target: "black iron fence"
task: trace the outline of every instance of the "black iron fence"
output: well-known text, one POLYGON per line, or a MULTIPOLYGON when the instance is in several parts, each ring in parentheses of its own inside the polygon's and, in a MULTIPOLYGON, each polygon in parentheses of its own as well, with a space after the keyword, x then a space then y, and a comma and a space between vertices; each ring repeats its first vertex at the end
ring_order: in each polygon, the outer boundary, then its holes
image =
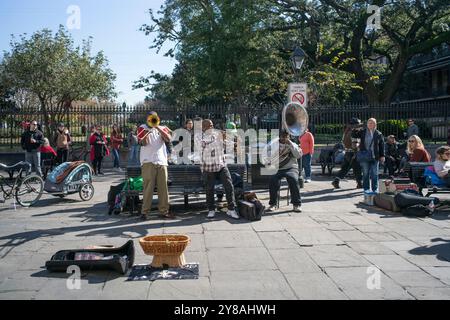
MULTIPOLYGON (((148 112, 154 109, 158 112, 164 124, 173 129, 181 127, 188 118, 194 119, 198 117, 212 119, 218 128, 224 128, 227 121, 234 121, 240 128, 269 129, 276 129, 280 127, 280 116, 283 105, 279 104, 237 105, 216 105, 188 106, 130 107, 123 107, 119 105, 99 106, 76 106, 57 114, 53 113, 44 114, 39 108, 15 110, 0 110, 0 146, 14 148, 20 145, 20 137, 27 123, 32 120, 36 120, 41 124, 42 130, 47 137, 51 137, 58 122, 64 122, 69 128, 75 143, 85 143, 89 132, 90 126, 95 124, 102 126, 106 135, 110 135, 112 125, 117 124, 126 135, 136 125, 145 123, 148 112)), ((449 114, 450 100, 444 101, 402 103, 383 105, 373 105, 353 104, 342 106, 314 106, 308 108, 311 129, 319 143, 333 143, 340 139, 345 123, 349 122, 351 118, 356 117, 364 121, 372 117, 378 120, 378 126, 384 135, 395 135, 401 139, 407 128, 407 119, 414 118, 420 129, 420 136, 426 140, 439 141, 446 141, 450 124, 449 114)))

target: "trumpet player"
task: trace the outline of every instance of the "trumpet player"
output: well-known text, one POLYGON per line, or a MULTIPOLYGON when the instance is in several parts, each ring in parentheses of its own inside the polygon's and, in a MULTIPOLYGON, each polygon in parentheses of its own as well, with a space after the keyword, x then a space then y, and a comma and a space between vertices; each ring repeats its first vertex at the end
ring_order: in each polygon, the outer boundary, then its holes
POLYGON ((151 112, 147 120, 147 124, 142 124, 138 130, 138 141, 141 146, 140 155, 141 168, 143 180, 143 194, 142 219, 146 220, 151 211, 154 190, 156 185, 158 194, 158 207, 159 213, 162 217, 171 219, 175 216, 170 212, 168 188, 168 157, 166 143, 171 142, 171 135, 169 129, 160 125, 160 120, 156 112, 151 112))
POLYGON ((297 144, 291 141, 289 132, 285 130, 282 130, 279 139, 279 169, 277 173, 270 178, 269 186, 270 198, 268 212, 273 212, 276 208, 278 194, 281 179, 286 178, 291 195, 294 212, 302 212, 301 207, 302 204, 301 199, 299 181, 299 172, 298 161, 302 156, 302 151, 297 144))

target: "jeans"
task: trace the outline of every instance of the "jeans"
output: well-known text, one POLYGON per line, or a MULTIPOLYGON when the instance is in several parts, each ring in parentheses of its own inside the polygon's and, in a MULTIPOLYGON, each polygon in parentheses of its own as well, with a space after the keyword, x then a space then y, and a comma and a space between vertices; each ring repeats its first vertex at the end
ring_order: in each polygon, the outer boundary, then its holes
POLYGON ((378 181, 379 165, 379 161, 372 160, 374 161, 368 161, 360 162, 362 168, 363 174, 363 185, 364 191, 369 191, 378 192, 378 181))
POLYGON ((140 161, 139 157, 140 151, 140 146, 138 145, 134 145, 130 147, 128 158, 128 165, 140 165, 140 161))
POLYGON ((312 156, 311 154, 307 154, 307 155, 302 156, 302 168, 305 172, 305 179, 311 179, 311 171, 312 156))
POLYGON ((38 175, 42 176, 41 163, 41 153, 36 150, 30 152, 26 151, 25 154, 25 161, 31 164, 32 166, 32 170, 34 170, 38 175))
POLYGON ((299 173, 297 169, 293 168, 292 169, 280 170, 274 175, 270 179, 269 185, 270 195, 270 200, 269 205, 274 206, 277 204, 278 192, 280 188, 280 181, 282 178, 286 178, 292 198, 291 201, 294 206, 301 206, 301 199, 299 181, 299 173))
POLYGON ((218 172, 204 172, 203 176, 205 184, 207 205, 209 211, 215 210, 215 185, 218 177, 222 183, 225 190, 228 206, 228 210, 234 210, 236 206, 234 188, 232 181, 231 175, 228 168, 224 167, 218 172))
POLYGON ((347 151, 344 158, 344 162, 342 164, 341 169, 337 175, 336 180, 344 179, 348 173, 352 168, 357 183, 361 183, 362 179, 361 167, 359 162, 357 161, 355 156, 355 152, 347 151))
POLYGON ((119 168, 120 166, 120 159, 119 150, 114 148, 113 147, 112 152, 114 158, 114 162, 113 167, 115 168, 119 168))

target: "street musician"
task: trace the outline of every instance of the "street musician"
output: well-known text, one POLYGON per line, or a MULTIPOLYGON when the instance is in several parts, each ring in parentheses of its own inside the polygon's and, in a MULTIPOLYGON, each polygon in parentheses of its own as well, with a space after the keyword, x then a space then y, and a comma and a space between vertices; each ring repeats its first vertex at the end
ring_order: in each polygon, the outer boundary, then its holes
POLYGON ((156 185, 158 194, 158 210, 160 215, 165 218, 174 218, 174 214, 170 213, 168 185, 168 156, 166 144, 171 141, 171 137, 170 130, 166 127, 160 125, 160 119, 156 112, 151 112, 147 119, 147 123, 140 126, 138 130, 138 142, 141 146, 140 155, 141 169, 143 180, 143 192, 142 219, 146 220, 151 211, 154 190, 156 185))
POLYGON ((278 193, 280 186, 280 180, 286 177, 291 195, 294 212, 302 212, 301 207, 302 204, 301 199, 299 181, 299 172, 298 161, 302 156, 302 151, 297 144, 291 141, 289 132, 285 130, 282 130, 278 142, 273 144, 279 147, 279 156, 275 157, 275 161, 278 161, 278 172, 270 178, 269 187, 270 195, 270 199, 268 212, 273 212, 276 208, 278 193))

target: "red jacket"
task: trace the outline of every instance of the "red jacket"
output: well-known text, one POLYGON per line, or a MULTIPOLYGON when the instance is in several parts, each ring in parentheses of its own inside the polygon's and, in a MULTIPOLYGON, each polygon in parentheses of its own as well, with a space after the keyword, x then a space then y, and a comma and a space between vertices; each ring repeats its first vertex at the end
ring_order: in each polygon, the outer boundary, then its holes
MULTIPOLYGON (((90 159, 92 162, 95 158, 95 152, 94 145, 97 139, 95 135, 93 134, 92 133, 89 139, 89 142, 91 146, 90 155, 90 159)), ((110 151, 109 150, 106 146, 107 144, 107 140, 105 135, 103 133, 102 137, 104 142, 105 142, 106 156, 108 156, 110 155, 110 151)))
POLYGON ((54 149, 50 146, 43 146, 40 148, 40 152, 43 153, 50 153, 54 155, 55 156, 57 156, 57 154, 54 149))
POLYGON ((315 144, 314 137, 310 131, 307 132, 299 138, 300 146, 303 152, 303 155, 307 155, 309 154, 313 155, 314 154, 314 150, 315 144))
POLYGON ((111 142, 112 148, 117 149, 119 149, 121 145, 123 142, 123 138, 121 134, 116 135, 112 134, 111 135, 111 142))
POLYGON ((410 162, 425 162, 423 163, 431 162, 431 157, 429 153, 424 149, 418 148, 414 150, 412 154, 410 154, 410 162))

